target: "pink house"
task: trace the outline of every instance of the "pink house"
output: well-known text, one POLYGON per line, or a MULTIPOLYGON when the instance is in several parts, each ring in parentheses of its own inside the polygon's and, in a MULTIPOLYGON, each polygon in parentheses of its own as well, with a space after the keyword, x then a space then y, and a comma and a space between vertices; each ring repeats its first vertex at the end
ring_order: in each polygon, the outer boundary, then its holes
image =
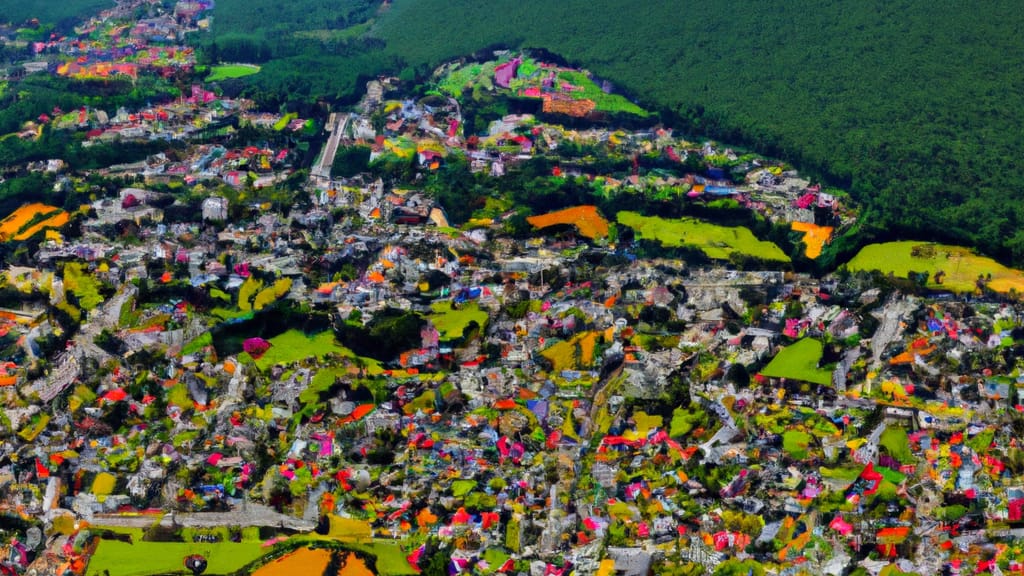
POLYGON ((518 56, 510 61, 499 65, 495 69, 495 81, 497 85, 504 88, 508 88, 512 79, 516 77, 521 60, 518 56))

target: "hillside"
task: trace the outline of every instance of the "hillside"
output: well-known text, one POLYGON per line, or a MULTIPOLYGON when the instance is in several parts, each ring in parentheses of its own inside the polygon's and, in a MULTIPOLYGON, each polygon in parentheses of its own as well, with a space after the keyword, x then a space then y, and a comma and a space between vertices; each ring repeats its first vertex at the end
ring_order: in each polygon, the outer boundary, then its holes
MULTIPOLYGON (((1024 177, 1013 169, 1024 125, 1024 78, 1015 72, 1024 62, 1024 46, 1018 40, 1024 16, 1015 2, 1001 0, 980 11, 962 3, 925 1, 844 3, 799 1, 769 4, 661 2, 502 0, 480 3, 457 0, 397 0, 377 13, 356 9, 358 15, 374 19, 368 36, 357 36, 365 27, 352 28, 342 41, 309 40, 281 54, 296 62, 282 68, 288 79, 277 86, 302 84, 299 69, 314 76, 307 81, 320 83, 314 54, 359 53, 342 64, 323 56, 323 69, 332 71, 338 96, 378 64, 423 73, 442 61, 492 46, 542 47, 615 82, 644 103, 671 113, 667 119, 689 130, 777 155, 852 191, 867 207, 869 230, 883 237, 901 235, 972 244, 1004 260, 1024 261, 1024 203, 1024 177)), ((277 5, 276 22, 288 22, 292 13, 316 14, 315 6, 327 3, 309 0, 277 5)), ((273 73, 256 76, 263 90, 274 90, 273 73)), ((230 14, 235 0, 223 0, 217 12, 230 14)), ((271 37, 264 46, 279 46, 283 43, 271 37)))

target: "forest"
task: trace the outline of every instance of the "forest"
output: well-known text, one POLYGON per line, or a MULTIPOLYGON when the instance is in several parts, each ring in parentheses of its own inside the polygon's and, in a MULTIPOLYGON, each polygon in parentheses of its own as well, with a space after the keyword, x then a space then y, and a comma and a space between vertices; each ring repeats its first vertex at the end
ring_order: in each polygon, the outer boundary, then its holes
POLYGON ((285 4, 259 0, 221 0, 213 40, 219 52, 271 61, 253 80, 255 92, 270 99, 297 96, 350 101, 365 79, 384 71, 422 78, 441 62, 493 47, 541 47, 612 81, 640 103, 660 112, 662 119, 692 134, 750 147, 795 163, 801 170, 848 190, 865 205, 864 237, 914 237, 969 244, 1003 260, 1024 264, 1024 176, 1014 169, 1024 126, 1024 45, 1019 42, 1024 15, 1015 1, 997 0, 980 9, 951 1, 849 2, 801 0, 768 4, 600 0, 469 2, 465 0, 423 0, 388 3, 348 0, 340 3, 323 0, 298 0, 285 4), (272 8, 274 18, 253 18, 252 13, 272 8))
POLYGON ((36 18, 41 22, 56 24, 61 29, 70 29, 72 23, 83 16, 95 13, 114 6, 114 0, 23 0, 18 2, 5 2, 0 17, 0 23, 8 22, 16 27, 29 19, 36 18))

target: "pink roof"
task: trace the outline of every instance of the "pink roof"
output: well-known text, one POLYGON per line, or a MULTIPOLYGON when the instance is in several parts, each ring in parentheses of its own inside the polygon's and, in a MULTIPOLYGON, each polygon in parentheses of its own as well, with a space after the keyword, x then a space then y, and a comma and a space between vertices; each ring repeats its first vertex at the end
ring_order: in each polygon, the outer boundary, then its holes
POLYGON ((517 57, 508 62, 498 65, 495 69, 495 82, 500 86, 504 88, 508 88, 511 80, 515 78, 521 61, 521 59, 517 57))

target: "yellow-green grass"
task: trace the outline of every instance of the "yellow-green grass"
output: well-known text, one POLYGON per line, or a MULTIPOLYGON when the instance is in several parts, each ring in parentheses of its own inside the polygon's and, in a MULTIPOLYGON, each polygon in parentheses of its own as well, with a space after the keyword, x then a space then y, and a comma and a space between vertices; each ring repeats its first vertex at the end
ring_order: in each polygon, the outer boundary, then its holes
POLYGON ((567 369, 582 369, 590 366, 593 361, 593 354, 598 334, 597 332, 585 332, 575 336, 571 339, 559 341, 543 350, 540 354, 552 362, 554 371, 558 372, 567 369))
POLYGON ((617 222, 635 230, 640 239, 655 241, 666 247, 690 247, 699 249, 712 259, 728 260, 734 253, 769 261, 789 262, 790 258, 774 243, 757 239, 747 227, 730 227, 718 225, 696 219, 667 219, 655 216, 646 216, 630 211, 622 211, 617 214, 617 222))
POLYGON ((207 82, 215 82, 230 79, 241 78, 255 74, 260 71, 260 67, 256 65, 244 64, 229 64, 223 65, 213 66, 209 75, 206 79, 207 82))
MULTIPOLYGON (((270 339, 271 346, 264 355, 255 361, 256 365, 260 370, 264 370, 276 364, 286 364, 313 357, 320 359, 329 354, 336 353, 346 358, 355 360, 356 356, 352 351, 336 342, 332 331, 328 330, 314 335, 308 335, 299 330, 292 329, 270 339)), ((378 374, 382 371, 378 361, 363 358, 368 374, 378 374)))
POLYGON ((997 292, 1008 293, 1011 289, 1024 294, 1024 272, 1006 267, 990 258, 978 255, 963 247, 915 241, 898 241, 865 246, 846 266, 849 271, 868 271, 877 270, 883 273, 906 278, 909 272, 927 272, 929 276, 927 283, 928 287, 960 292, 975 291, 978 277, 991 274, 992 278, 987 287, 997 292), (945 272, 941 284, 935 282, 935 274, 940 271, 945 272))
POLYGON ((810 434, 801 430, 792 429, 783 432, 783 450, 797 460, 801 460, 807 457, 812 438, 810 434))
MULTIPOLYGON (((154 574, 184 573, 183 559, 191 554, 202 554, 208 561, 207 574, 227 574, 236 572, 255 560, 268 554, 272 548, 264 548, 259 541, 245 540, 237 543, 226 541, 213 543, 173 542, 142 542, 142 529, 127 531, 132 537, 132 544, 111 539, 101 541, 87 568, 87 575, 101 575, 108 571, 111 576, 146 576, 154 574)), ((116 530, 122 534, 126 530, 116 530)))
POLYGON ((437 330, 441 341, 452 340, 461 338, 465 329, 474 321, 482 328, 486 325, 488 318, 488 313, 480 308, 476 302, 467 302, 462 304, 457 308, 453 308, 451 303, 447 301, 435 302, 432 306, 432 314, 427 317, 437 330))
POLYGON ((817 364, 823 354, 823 345, 820 341, 810 338, 805 338, 781 350, 761 372, 764 376, 810 382, 823 385, 831 384, 832 371, 818 368, 817 364))
POLYGON ((376 559, 375 564, 376 572, 382 576, 407 576, 419 573, 405 560, 408 552, 404 551, 399 542, 375 540, 374 542, 367 544, 352 543, 345 546, 351 549, 374 555, 376 559))
MULTIPOLYGON (((183 532, 184 542, 146 542, 142 540, 144 530, 140 528, 98 527, 120 534, 129 534, 132 540, 131 544, 113 540, 102 540, 90 561, 85 574, 98 576, 107 571, 113 576, 148 576, 152 574, 186 574, 182 561, 187 555, 202 554, 208 561, 207 574, 231 574, 250 566, 259 559, 272 553, 275 547, 264 547, 258 537, 258 531, 252 528, 244 528, 240 543, 228 542, 226 528, 213 529, 223 540, 216 543, 195 543, 191 541, 191 531, 187 529, 183 532)), ((333 518, 331 535, 326 536, 311 534, 293 536, 286 544, 307 541, 313 543, 329 541, 338 542, 332 548, 338 547, 376 556, 376 572, 383 576, 405 576, 417 573, 405 559, 407 553, 398 541, 364 540, 365 526, 351 527, 355 538, 346 533, 347 521, 340 521, 336 530, 333 518)))

